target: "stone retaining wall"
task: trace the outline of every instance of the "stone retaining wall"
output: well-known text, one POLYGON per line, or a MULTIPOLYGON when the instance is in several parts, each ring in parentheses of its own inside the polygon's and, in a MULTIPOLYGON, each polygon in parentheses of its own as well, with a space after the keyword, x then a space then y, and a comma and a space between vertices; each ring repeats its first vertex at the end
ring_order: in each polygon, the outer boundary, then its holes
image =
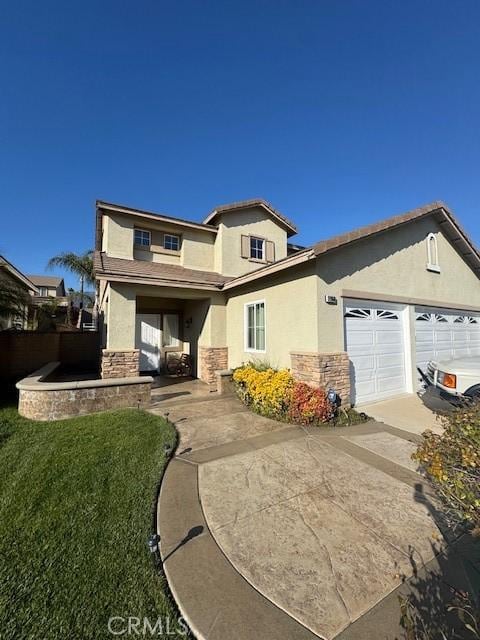
POLYGON ((331 388, 337 392, 341 399, 343 406, 349 406, 351 390, 350 383, 350 371, 349 358, 346 352, 323 353, 309 352, 291 352, 291 369, 293 377, 296 379, 316 387, 321 387, 327 390, 331 388))
POLYGON ((20 390, 18 408, 20 415, 33 420, 43 421, 56 420, 108 410, 131 407, 136 408, 147 408, 150 404, 151 382, 139 384, 125 385, 114 385, 103 387, 48 391, 36 391, 20 390))
POLYGON ((19 403, 18 408, 20 415, 33 420, 45 421, 62 419, 114 409, 130 407, 137 408, 148 408, 151 401, 151 384, 153 380, 150 376, 111 379, 107 380, 100 379, 76 380, 66 382, 54 380, 53 374, 60 364, 59 362, 51 362, 16 384, 19 391, 19 403))

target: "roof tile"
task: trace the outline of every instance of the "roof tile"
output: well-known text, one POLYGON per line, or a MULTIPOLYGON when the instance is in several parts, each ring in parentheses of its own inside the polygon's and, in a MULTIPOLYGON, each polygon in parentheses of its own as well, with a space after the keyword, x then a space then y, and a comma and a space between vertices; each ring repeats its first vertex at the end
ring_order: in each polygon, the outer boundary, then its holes
POLYGON ((110 257, 103 253, 99 252, 95 252, 94 257, 94 266, 96 274, 106 274, 126 276, 149 279, 155 284, 155 280, 162 281, 181 282, 187 284, 213 285, 219 288, 227 281, 233 279, 214 272, 202 271, 183 267, 178 265, 110 257))

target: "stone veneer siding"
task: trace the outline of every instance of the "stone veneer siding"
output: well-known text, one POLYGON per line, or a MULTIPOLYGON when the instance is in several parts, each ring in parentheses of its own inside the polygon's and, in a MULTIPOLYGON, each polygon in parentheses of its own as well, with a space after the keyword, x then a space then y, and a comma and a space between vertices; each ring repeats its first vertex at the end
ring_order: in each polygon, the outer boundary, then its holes
POLYGON ((228 347, 199 347, 199 378, 210 386, 211 391, 217 391, 217 381, 216 370, 224 370, 228 368, 228 347))
POLYGON ((135 377, 139 375, 139 349, 127 350, 114 350, 102 349, 101 372, 101 378, 108 378, 135 377))
POLYGON ((130 407, 139 408, 148 408, 151 398, 151 381, 147 382, 117 385, 112 381, 112 385, 97 387, 54 390, 20 390, 18 408, 20 415, 33 420, 45 421, 62 419, 114 409, 130 407))
POLYGON ((337 392, 341 399, 343 406, 349 406, 351 390, 350 383, 350 371, 349 358, 346 352, 323 353, 309 352, 291 352, 291 371, 295 379, 306 383, 316 387, 321 387, 327 390, 332 387, 337 392))

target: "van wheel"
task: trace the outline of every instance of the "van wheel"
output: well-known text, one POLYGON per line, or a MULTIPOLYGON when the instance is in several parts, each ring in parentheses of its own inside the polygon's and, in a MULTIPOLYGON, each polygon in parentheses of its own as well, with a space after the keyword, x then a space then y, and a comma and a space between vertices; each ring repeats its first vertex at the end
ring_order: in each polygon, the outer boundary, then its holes
POLYGON ((469 398, 471 401, 475 402, 479 402, 480 400, 480 385, 475 385, 469 389, 465 392, 465 396, 469 398))

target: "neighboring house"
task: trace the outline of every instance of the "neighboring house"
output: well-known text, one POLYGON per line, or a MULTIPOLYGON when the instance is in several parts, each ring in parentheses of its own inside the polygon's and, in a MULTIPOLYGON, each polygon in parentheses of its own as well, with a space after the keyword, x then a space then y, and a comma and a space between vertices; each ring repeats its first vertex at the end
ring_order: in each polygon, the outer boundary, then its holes
POLYGON ((418 367, 423 370, 428 360, 480 353, 480 255, 447 206, 440 201, 304 248, 288 244, 288 238, 296 233, 296 226, 264 200, 251 200, 215 208, 202 224, 97 201, 96 251, 94 260, 98 285, 98 301, 103 327, 102 377, 133 375, 140 371, 160 371, 170 350, 191 353, 198 377, 215 387, 215 370, 236 367, 254 358, 270 362, 273 367, 288 367, 299 380, 336 389, 345 402, 363 403, 416 391, 418 383, 418 367))
MULTIPOLYGON (((0 288, 2 287, 2 283, 6 283, 9 289, 12 285, 22 291, 31 296, 38 294, 38 290, 33 282, 0 254, 0 288)), ((5 317, 0 317, 0 330, 12 328, 21 329, 27 329, 28 315, 28 304, 24 304, 16 314, 5 317)))
POLYGON ((33 297, 33 303, 39 305, 53 301, 50 299, 54 298, 59 306, 68 306, 68 301, 63 278, 54 276, 36 275, 28 275, 28 278, 34 283, 38 290, 38 294, 33 297))

